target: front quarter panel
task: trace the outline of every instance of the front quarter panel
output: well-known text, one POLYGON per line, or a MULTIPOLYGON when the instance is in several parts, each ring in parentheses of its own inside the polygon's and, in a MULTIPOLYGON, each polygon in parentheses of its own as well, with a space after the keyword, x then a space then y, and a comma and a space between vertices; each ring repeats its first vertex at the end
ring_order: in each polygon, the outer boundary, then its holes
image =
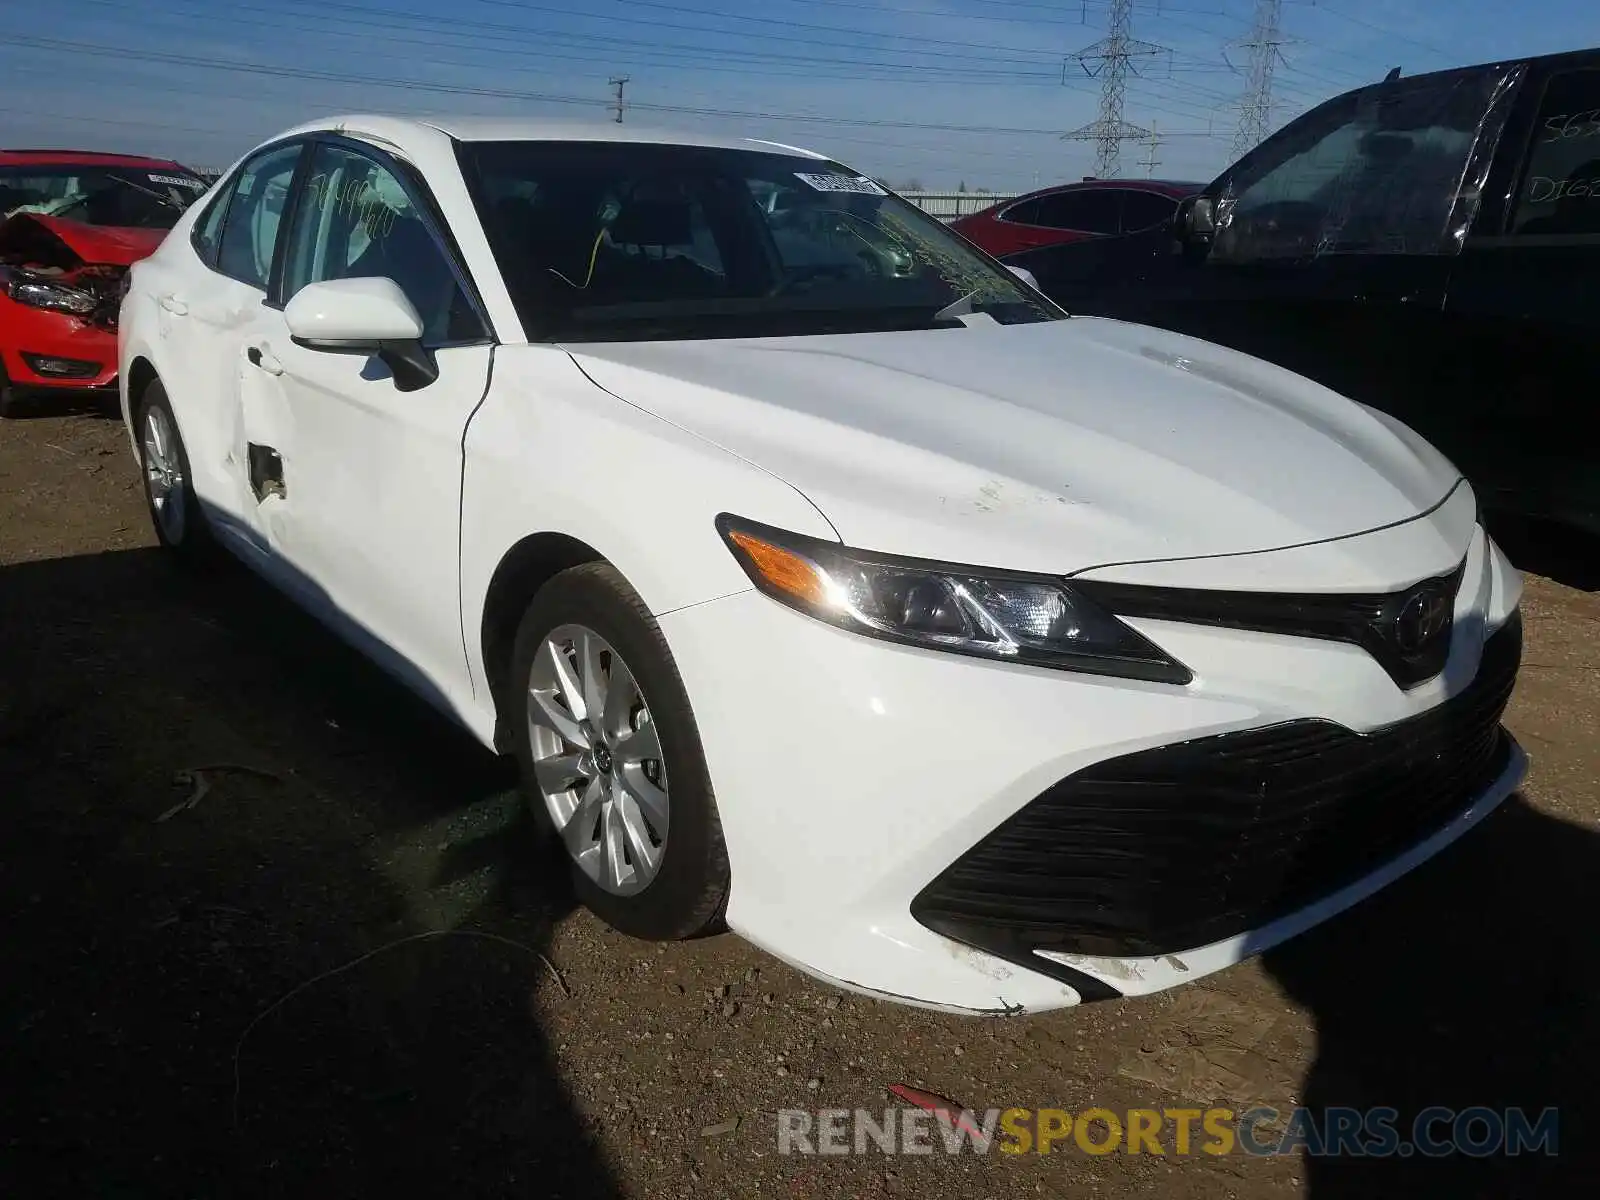
POLYGON ((713 526, 717 515, 725 511, 820 538, 836 539, 836 532, 815 507, 788 483, 703 439, 606 392, 591 381, 564 350, 548 345, 498 347, 488 395, 465 435, 461 549, 462 623, 475 689, 482 691, 485 677, 480 636, 486 595, 499 563, 526 537, 548 532, 574 538, 595 550, 624 575, 654 615, 663 614, 752 588, 713 526))

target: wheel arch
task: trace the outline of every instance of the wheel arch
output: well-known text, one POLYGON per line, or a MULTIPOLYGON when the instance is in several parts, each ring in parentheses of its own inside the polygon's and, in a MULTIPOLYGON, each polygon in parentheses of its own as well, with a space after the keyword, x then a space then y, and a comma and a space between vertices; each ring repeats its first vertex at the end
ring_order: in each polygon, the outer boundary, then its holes
POLYGON ((160 378, 159 374, 150 359, 141 353, 130 359, 127 369, 127 408, 130 421, 135 416, 143 394, 150 384, 160 378))
POLYGON ((575 537, 554 531, 542 531, 525 536, 504 553, 491 575, 485 598, 478 636, 483 668, 495 715, 494 746, 500 753, 509 750, 505 725, 505 693, 511 648, 524 611, 540 588, 561 571, 590 562, 611 562, 601 551, 575 537))

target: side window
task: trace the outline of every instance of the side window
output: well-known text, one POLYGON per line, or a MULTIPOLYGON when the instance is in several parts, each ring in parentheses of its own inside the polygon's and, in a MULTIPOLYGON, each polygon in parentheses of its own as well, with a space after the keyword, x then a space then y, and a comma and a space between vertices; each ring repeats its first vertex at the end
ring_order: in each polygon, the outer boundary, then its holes
POLYGON ((1042 198, 1033 224, 1054 229, 1110 234, 1118 232, 1120 227, 1120 192, 1116 189, 1093 189, 1060 193, 1042 198))
POLYGON ((1121 219, 1121 232, 1136 232, 1146 230, 1171 221, 1176 211, 1176 201, 1159 193, 1131 189, 1124 192, 1121 219))
POLYGON ((351 278, 388 277, 399 285, 422 318, 424 343, 435 344, 478 337, 483 333, 443 250, 435 241, 405 186, 386 168, 360 152, 324 143, 316 148, 296 215, 284 266, 284 298, 288 299, 309 283, 351 278))
POLYGON ((217 269, 228 276, 265 291, 268 285, 279 226, 303 147, 299 143, 267 151, 244 167, 235 183, 223 222, 217 257, 217 269))
POLYGON ((1000 215, 1000 219, 1012 223, 1029 224, 1037 224, 1037 217, 1041 199, 1036 197, 1013 205, 1003 211, 1000 215))
POLYGON ((1228 260, 1303 257, 1326 253, 1437 254, 1446 252, 1446 233, 1472 152, 1504 76, 1499 70, 1476 69, 1363 89, 1337 99, 1290 124, 1240 163, 1221 198, 1219 232, 1211 257, 1228 260))
POLYGON ((217 194, 211 198, 208 207, 198 220, 193 230, 192 243, 197 254, 207 266, 214 266, 217 260, 221 227, 232 191, 231 184, 217 189, 217 194))
POLYGON ((1510 231, 1521 236, 1600 234, 1600 70, 1566 72, 1551 79, 1541 102, 1526 166, 1518 191, 1510 231))

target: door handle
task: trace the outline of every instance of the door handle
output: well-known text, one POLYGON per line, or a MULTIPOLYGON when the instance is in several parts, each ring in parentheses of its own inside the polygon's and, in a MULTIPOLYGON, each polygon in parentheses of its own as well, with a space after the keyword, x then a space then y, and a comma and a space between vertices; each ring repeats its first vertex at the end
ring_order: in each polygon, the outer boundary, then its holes
POLYGON ((270 350, 262 346, 251 346, 247 351, 247 357, 251 364, 274 376, 282 375, 284 371, 283 365, 270 350))
POLYGON ((162 308, 175 315, 186 315, 188 311, 187 305, 175 296, 170 294, 159 297, 159 302, 162 308))

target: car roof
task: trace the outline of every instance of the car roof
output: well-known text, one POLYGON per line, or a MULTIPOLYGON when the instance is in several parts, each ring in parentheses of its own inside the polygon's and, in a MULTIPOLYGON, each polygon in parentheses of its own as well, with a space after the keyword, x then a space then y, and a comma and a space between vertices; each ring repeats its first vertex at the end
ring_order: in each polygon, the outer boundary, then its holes
POLYGON ((424 122, 460 141, 595 141, 658 144, 734 149, 776 148, 818 158, 825 157, 815 152, 759 139, 709 135, 693 132, 606 121, 563 120, 559 121, 518 118, 468 117, 427 117, 424 122))
POLYGON ((103 152, 59 149, 0 149, 0 166, 114 166, 144 168, 156 167, 189 171, 174 160, 142 156, 103 152))
POLYGON ((750 150, 773 150, 819 159, 828 157, 812 150, 760 139, 721 136, 603 120, 568 120, 522 117, 494 117, 443 115, 404 117, 372 113, 332 117, 306 123, 280 136, 332 132, 404 146, 417 137, 437 132, 459 142, 524 141, 613 142, 750 150))
POLYGON ((1019 199, 1035 196, 1057 194, 1061 192, 1107 188, 1129 188, 1147 191, 1153 191, 1176 197, 1181 197, 1200 192, 1207 185, 1203 182, 1164 180, 1145 178, 1095 178, 1054 185, 1034 191, 1019 199))

